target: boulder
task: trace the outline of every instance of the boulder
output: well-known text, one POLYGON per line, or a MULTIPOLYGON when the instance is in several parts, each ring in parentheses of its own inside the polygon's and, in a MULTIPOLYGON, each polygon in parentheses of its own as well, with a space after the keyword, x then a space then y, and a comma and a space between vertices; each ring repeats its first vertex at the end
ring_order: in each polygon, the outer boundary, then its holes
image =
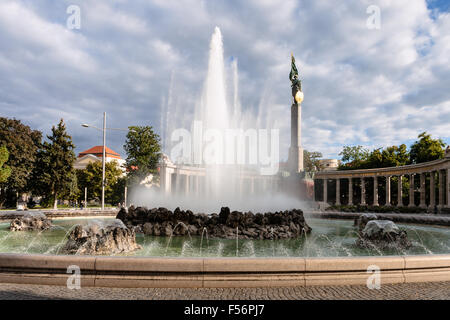
POLYGON ((412 243, 408 240, 406 231, 402 230, 393 222, 389 220, 369 220, 363 230, 359 233, 360 237, 356 242, 357 246, 364 248, 372 247, 385 248, 404 248, 406 249, 412 246, 412 243))
POLYGON ((193 235, 200 235, 205 227, 210 238, 222 238, 235 239, 238 232, 238 237, 243 239, 252 238, 257 239, 268 238, 273 239, 301 237, 303 233, 308 233, 312 230, 305 221, 302 211, 298 209, 288 210, 281 212, 254 213, 250 212, 231 211, 228 207, 222 207, 219 214, 215 213, 210 214, 198 213, 196 214, 189 210, 183 210, 177 207, 173 212, 164 208, 159 208, 147 209, 140 207, 137 208, 131 207, 127 210, 123 209, 118 213, 117 218, 122 220, 128 226, 139 226, 138 230, 142 230, 146 235, 165 236, 184 236, 188 234, 193 235))
POLYGON ((39 231, 46 230, 50 229, 52 225, 51 220, 47 218, 45 214, 41 212, 26 212, 23 216, 16 218, 10 222, 10 231, 39 231))
POLYGON ((362 231, 368 222, 372 220, 377 220, 378 218, 375 214, 365 213, 363 214, 362 214, 354 220, 354 224, 358 229, 359 232, 363 232, 362 231))
POLYGON ((143 233, 147 235, 153 235, 153 225, 150 223, 148 222, 144 224, 142 230, 143 228, 143 233))
POLYGON ((112 220, 91 220, 85 225, 77 225, 71 232, 68 237, 68 239, 61 251, 65 254, 96 255, 106 255, 126 253, 141 249, 141 247, 137 244, 134 230, 127 228, 121 220, 116 219, 112 220))

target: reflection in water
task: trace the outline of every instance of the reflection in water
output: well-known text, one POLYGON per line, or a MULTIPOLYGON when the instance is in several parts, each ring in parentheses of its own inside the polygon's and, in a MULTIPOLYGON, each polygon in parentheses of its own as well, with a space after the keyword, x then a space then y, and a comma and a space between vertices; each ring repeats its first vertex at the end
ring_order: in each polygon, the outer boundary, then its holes
MULTIPOLYGON (((142 234, 136 234, 137 242, 142 246, 141 250, 128 254, 140 256, 174 256, 197 257, 201 256, 214 257, 316 257, 384 255, 406 255, 450 253, 450 228, 444 227, 404 224, 399 226, 406 229, 409 238, 414 246, 408 250, 392 249, 381 250, 375 247, 359 249, 354 244, 358 236, 352 220, 337 220, 315 219, 309 218, 308 223, 312 228, 312 233, 297 239, 275 240, 251 240, 221 239, 209 238, 206 229, 202 236, 164 237, 146 236, 142 234)), ((90 219, 67 219, 63 220, 54 220, 55 227, 48 231, 30 232, 9 232, 7 223, 0 224, 0 252, 58 254, 59 250, 65 243, 67 236, 76 224, 86 224, 90 219)))

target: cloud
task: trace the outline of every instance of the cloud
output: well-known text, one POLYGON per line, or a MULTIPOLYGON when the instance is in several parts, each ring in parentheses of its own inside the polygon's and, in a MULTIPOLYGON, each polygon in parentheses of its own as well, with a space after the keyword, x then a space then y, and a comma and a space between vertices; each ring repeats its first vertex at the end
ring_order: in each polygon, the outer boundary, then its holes
MULTIPOLYGON (((321 151, 325 157, 337 157, 343 145, 361 144, 370 147, 380 147, 414 140, 420 132, 425 131, 450 143, 450 98, 450 14, 434 6, 431 12, 425 0, 399 1, 376 0, 336 2, 322 0, 312 1, 202 1, 186 0, 174 2, 157 0, 73 1, 15 1, 3 0, 0 6, 0 115, 22 119, 26 123, 47 133, 61 117, 65 119, 79 151, 101 143, 101 135, 79 125, 86 122, 101 126, 102 112, 107 111, 109 127, 123 128, 133 125, 151 125, 165 137, 169 134, 160 129, 170 130, 181 126, 188 128, 200 98, 208 64, 209 39, 216 25, 220 27, 223 35, 226 69, 230 71, 233 58, 238 60, 240 101, 247 121, 280 129, 281 157, 286 158, 290 140, 290 104, 292 99, 288 77, 290 66, 289 53, 294 52, 299 67, 305 95, 303 106, 303 145, 309 151, 321 151), (66 29, 67 8, 71 3, 81 7, 81 30, 66 29), (381 29, 369 30, 366 25, 368 5, 378 5, 381 11, 381 29)), ((108 145, 123 155, 124 132, 112 132, 107 135, 108 145)), ((232 76, 228 73, 228 92, 232 93, 232 76)))

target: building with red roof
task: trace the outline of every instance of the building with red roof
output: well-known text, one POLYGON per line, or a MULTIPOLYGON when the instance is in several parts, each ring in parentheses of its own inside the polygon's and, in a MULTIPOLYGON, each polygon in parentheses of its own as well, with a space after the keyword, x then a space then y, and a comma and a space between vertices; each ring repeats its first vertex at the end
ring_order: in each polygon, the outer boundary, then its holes
MULTIPOLYGON (((103 146, 95 146, 91 148, 83 151, 79 153, 74 165, 74 169, 85 169, 89 163, 102 161, 103 155, 103 146)), ((115 161, 122 167, 125 162, 125 160, 121 158, 120 154, 105 146, 105 161, 108 162, 115 161)))

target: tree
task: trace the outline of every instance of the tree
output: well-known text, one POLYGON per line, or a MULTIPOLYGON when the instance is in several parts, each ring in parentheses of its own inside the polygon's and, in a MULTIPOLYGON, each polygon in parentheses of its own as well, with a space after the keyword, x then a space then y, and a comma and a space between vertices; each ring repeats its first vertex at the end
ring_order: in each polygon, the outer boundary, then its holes
POLYGON ((75 161, 74 145, 71 136, 67 134, 65 125, 62 118, 57 126, 52 126, 52 135, 47 136, 49 142, 45 141, 38 151, 37 158, 37 164, 33 173, 34 181, 34 189, 36 193, 45 196, 51 196, 54 203, 54 209, 57 209, 57 204, 58 196, 62 196, 70 194, 71 187, 73 187, 74 172, 73 165, 75 161))
POLYGON ((444 151, 445 143, 440 139, 432 139, 430 134, 425 133, 427 132, 423 132, 418 136, 419 140, 412 145, 410 149, 410 159, 411 163, 420 163, 440 159, 444 157, 444 151))
POLYGON ((400 166, 405 165, 409 163, 409 155, 405 144, 398 146, 391 146, 384 149, 380 148, 378 149, 374 149, 369 155, 367 159, 363 165, 363 167, 367 169, 374 168, 379 168, 400 166))
POLYGON ((10 168, 11 173, 6 181, 0 183, 0 188, 8 191, 2 193, 0 200, 0 206, 6 202, 8 206, 16 203, 16 194, 26 192, 30 190, 31 174, 35 164, 36 156, 36 152, 41 143, 42 133, 36 130, 32 130, 29 126, 22 124, 20 120, 10 119, 4 117, 0 117, 0 145, 7 148, 9 155, 6 165, 10 168))
POLYGON ((112 191, 108 199, 111 204, 114 204, 123 203, 125 199, 125 188, 127 185, 127 181, 126 177, 120 177, 117 181, 112 187, 112 191))
POLYGON ((320 164, 319 159, 322 158, 322 153, 318 152, 310 152, 306 150, 305 149, 303 154, 304 162, 304 167, 306 171, 313 172, 320 170, 321 165, 320 164))
POLYGON ((4 164, 8 161, 9 155, 9 153, 6 147, 4 146, 2 147, 0 147, 0 183, 6 182, 9 177, 11 173, 11 170, 9 166, 8 166, 4 164))
MULTIPOLYGON (((88 190, 88 200, 99 198, 101 197, 102 187, 102 162, 93 162, 88 164, 86 168, 82 170, 77 170, 78 186, 82 195, 80 193, 80 198, 84 198, 84 189, 87 188, 88 190)), ((106 181, 105 190, 105 201, 112 203, 117 203, 110 201, 117 199, 113 197, 115 191, 115 187, 119 180, 122 175, 122 171, 120 168, 116 160, 109 162, 105 163, 105 177, 106 181)))
POLYGON ((364 167, 365 163, 369 157, 370 153, 369 150, 360 145, 356 146, 344 146, 342 151, 338 154, 342 157, 341 161, 344 163, 338 168, 342 170, 347 169, 359 169, 364 167))
POLYGON ((409 154, 405 144, 401 144, 400 146, 391 146, 384 149, 380 148, 370 151, 360 146, 349 147, 349 146, 344 147, 340 155, 342 155, 342 161, 345 163, 338 168, 341 170, 349 170, 362 169, 379 168, 401 166, 409 163, 409 154))
POLYGON ((126 165, 127 169, 129 172, 129 178, 135 183, 139 182, 146 178, 150 174, 156 174, 161 154, 160 137, 153 130, 152 126, 131 126, 127 135, 124 147, 127 154, 126 165))
POLYGON ((401 166, 409 164, 409 154, 407 150, 407 148, 405 144, 401 144, 400 146, 394 146, 388 147, 382 151, 382 163, 383 167, 388 167, 401 166))

